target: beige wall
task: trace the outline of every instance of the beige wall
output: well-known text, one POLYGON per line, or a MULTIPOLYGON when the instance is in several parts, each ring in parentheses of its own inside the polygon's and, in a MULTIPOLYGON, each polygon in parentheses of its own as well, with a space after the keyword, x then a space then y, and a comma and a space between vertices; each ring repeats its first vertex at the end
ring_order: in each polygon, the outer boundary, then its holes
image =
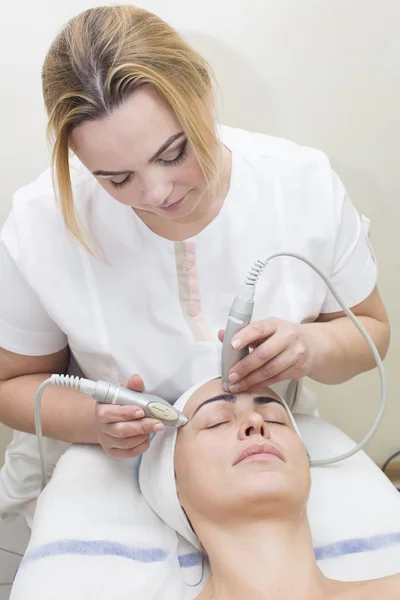
POLYGON ((11 430, 0 424, 0 465, 2 465, 4 460, 4 454, 7 446, 11 438, 12 432, 11 430))
MULTIPOLYGON (((334 166, 344 181, 356 206, 372 219, 372 237, 380 268, 379 286, 388 308, 392 324, 392 343, 386 366, 389 383, 389 406, 381 428, 367 449, 378 462, 400 447, 400 405, 398 398, 396 374, 400 357, 399 335, 400 319, 398 277, 400 270, 399 228, 400 224, 399 181, 400 139, 400 38, 398 31, 400 4, 397 0, 257 0, 141 0, 140 5, 157 13, 179 29, 212 63, 219 79, 223 100, 221 107, 222 120, 226 123, 290 138, 300 143, 318 147, 328 153, 334 166)), ((24 1, 7 5, 7 19, 2 20, 3 31, 0 37, 0 62, 2 75, 0 157, 2 168, 2 200, 0 208, 0 221, 7 214, 13 190, 31 179, 47 165, 48 157, 44 135, 45 123, 40 90, 40 65, 50 41, 63 22, 78 11, 101 3, 71 0, 67 3, 38 0, 34 3, 24 1)), ((340 387, 318 387, 321 414, 358 439, 370 425, 378 405, 378 375, 374 371, 340 387)))

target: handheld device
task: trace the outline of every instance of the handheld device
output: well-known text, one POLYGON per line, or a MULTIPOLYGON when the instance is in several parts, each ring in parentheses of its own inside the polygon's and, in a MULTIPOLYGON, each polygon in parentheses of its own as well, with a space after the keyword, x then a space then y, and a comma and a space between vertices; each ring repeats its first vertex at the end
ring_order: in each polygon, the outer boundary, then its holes
POLYGON ((146 417, 158 419, 162 421, 165 426, 170 426, 181 427, 187 424, 188 420, 186 416, 177 410, 170 404, 164 400, 154 395, 143 392, 139 392, 128 389, 122 386, 103 381, 99 381, 93 385, 94 382, 87 380, 81 380, 80 387, 81 391, 88 393, 98 402, 107 404, 132 405, 139 407, 144 411, 146 417))
POLYGON ((35 426, 42 474, 42 489, 47 485, 47 468, 40 414, 41 399, 44 391, 50 385, 68 387, 92 396, 96 401, 101 403, 136 406, 142 409, 147 417, 154 418, 162 421, 165 426, 176 427, 185 426, 188 422, 187 417, 163 399, 153 395, 134 391, 110 382, 100 381, 96 382, 88 379, 64 375, 54 374, 41 384, 36 395, 34 411, 35 426))
POLYGON ((232 346, 232 340, 236 333, 248 325, 251 321, 254 305, 253 299, 246 299, 246 293, 242 293, 236 296, 231 307, 228 318, 225 330, 221 358, 221 374, 222 384, 225 391, 229 391, 229 373, 232 367, 247 356, 249 352, 249 348, 247 346, 236 351, 232 346))
POLYGON ((323 466, 336 463, 352 456, 361 449, 372 437, 378 428, 386 407, 387 383, 382 360, 373 341, 362 324, 341 299, 324 273, 314 264, 306 258, 296 253, 286 252, 278 252, 271 255, 262 260, 258 260, 253 264, 239 293, 234 299, 228 318, 223 343, 221 361, 221 367, 222 383, 224 390, 229 391, 229 372, 236 363, 244 358, 250 350, 246 348, 236 352, 232 347, 232 339, 235 334, 250 323, 254 305, 255 288, 258 280, 269 261, 278 257, 287 257, 299 260, 311 267, 322 279, 333 296, 345 313, 361 333, 369 347, 375 360, 379 372, 381 383, 381 404, 373 425, 365 437, 352 449, 338 456, 319 460, 311 460, 311 466, 323 466))

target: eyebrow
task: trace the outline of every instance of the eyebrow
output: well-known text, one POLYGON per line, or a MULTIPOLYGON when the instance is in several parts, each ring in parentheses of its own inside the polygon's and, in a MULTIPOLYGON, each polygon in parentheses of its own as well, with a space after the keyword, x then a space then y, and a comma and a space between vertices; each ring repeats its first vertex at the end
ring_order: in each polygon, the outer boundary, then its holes
MULTIPOLYGON (((149 163, 153 162, 174 142, 183 136, 185 132, 181 131, 169 137, 166 141, 149 160, 149 163)), ((112 171, 104 170, 100 169, 92 172, 93 175, 100 176, 116 176, 123 175, 133 172, 129 170, 117 171, 112 171)))
MULTIPOLYGON (((192 415, 192 419, 196 415, 199 410, 206 405, 218 401, 223 401, 235 403, 237 399, 237 395, 227 394, 220 394, 207 400, 200 404, 192 415)), ((286 408, 282 402, 278 399, 273 397, 265 396, 258 396, 253 398, 253 404, 258 405, 262 405, 272 403, 276 403, 282 406, 286 411, 286 408)))

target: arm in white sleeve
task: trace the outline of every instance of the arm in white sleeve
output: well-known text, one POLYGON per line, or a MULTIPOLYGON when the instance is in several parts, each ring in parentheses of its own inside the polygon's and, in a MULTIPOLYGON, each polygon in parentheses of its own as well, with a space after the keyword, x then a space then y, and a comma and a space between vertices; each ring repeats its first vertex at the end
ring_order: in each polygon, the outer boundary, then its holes
POLYGON ((0 242, 0 347, 18 354, 36 356, 54 353, 67 346, 67 337, 50 318, 41 304, 37 295, 23 277, 4 243, 0 242))
MULTIPOLYGON (((346 304, 358 317, 374 342, 382 358, 386 355, 389 343, 390 329, 387 313, 377 288, 377 267, 368 237, 367 220, 359 215, 349 199, 339 179, 334 173, 334 198, 341 206, 340 220, 336 236, 335 253, 330 279, 336 291, 346 304)), ((321 312, 316 322, 300 325, 310 350, 310 359, 308 376, 317 381, 327 384, 336 384, 344 382, 356 375, 375 367, 375 362, 368 346, 362 336, 328 291, 321 312)))

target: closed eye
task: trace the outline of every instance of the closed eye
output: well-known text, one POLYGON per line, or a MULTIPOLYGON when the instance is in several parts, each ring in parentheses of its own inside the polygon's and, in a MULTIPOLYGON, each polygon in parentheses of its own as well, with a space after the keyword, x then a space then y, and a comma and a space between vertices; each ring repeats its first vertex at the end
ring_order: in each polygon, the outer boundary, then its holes
POLYGON ((205 429, 213 429, 218 427, 224 424, 228 423, 228 421, 222 421, 224 422, 220 422, 210 426, 205 429))
POLYGON ((179 152, 177 156, 174 158, 170 160, 162 159, 160 157, 159 162, 160 164, 166 166, 172 166, 177 165, 185 161, 186 158, 188 153, 187 150, 187 140, 185 140, 185 141, 181 147, 179 152))
POLYGON ((119 182, 117 182, 110 180, 111 185, 115 188, 121 188, 128 184, 132 178, 133 174, 128 174, 126 178, 119 182))
POLYGON ((265 422, 268 422, 270 424, 276 424, 281 425, 283 426, 287 424, 283 422, 269 420, 265 419, 265 422))

